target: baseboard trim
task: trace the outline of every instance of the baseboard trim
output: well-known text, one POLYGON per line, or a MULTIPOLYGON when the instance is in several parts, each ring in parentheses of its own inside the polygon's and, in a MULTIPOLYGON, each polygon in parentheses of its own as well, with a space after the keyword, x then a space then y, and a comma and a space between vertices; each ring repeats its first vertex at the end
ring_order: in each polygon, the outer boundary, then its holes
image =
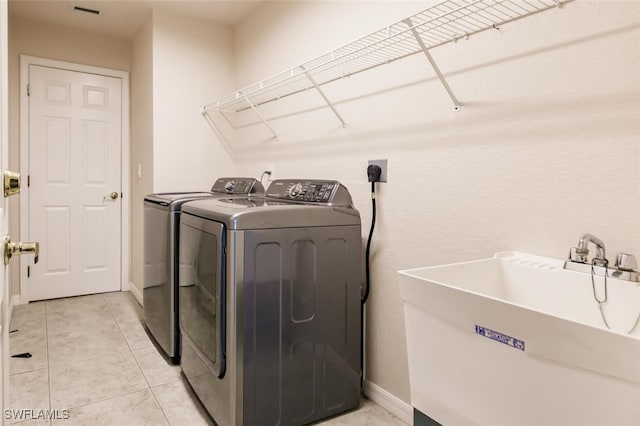
POLYGON ((135 284, 130 282, 129 285, 129 290, 131 293, 136 299, 141 306, 143 306, 143 296, 142 294, 135 285, 135 284))
POLYGON ((13 313, 14 307, 21 304, 21 302, 20 295, 15 295, 11 297, 8 310, 9 310, 8 315, 9 322, 11 321, 13 313))
POLYGON ((413 409, 411 405, 398 398, 381 387, 367 380, 364 386, 364 394, 372 401, 381 407, 385 409, 397 417, 402 421, 408 425, 413 425, 413 409))

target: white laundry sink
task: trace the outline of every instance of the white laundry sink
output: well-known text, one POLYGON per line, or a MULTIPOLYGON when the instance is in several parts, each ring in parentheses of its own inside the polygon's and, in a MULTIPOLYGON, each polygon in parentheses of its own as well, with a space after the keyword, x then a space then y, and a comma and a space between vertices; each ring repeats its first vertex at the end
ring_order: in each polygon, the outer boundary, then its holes
MULTIPOLYGON (((400 271, 400 283, 406 319, 412 405, 443 425, 640 425, 640 325, 628 335, 640 312, 640 286, 636 283, 608 278, 608 302, 602 307, 611 330, 607 329, 594 299, 590 274, 563 270, 563 261, 514 252, 497 253, 493 258, 462 263, 400 271)), ((597 290, 603 291, 603 277, 596 277, 597 290)))

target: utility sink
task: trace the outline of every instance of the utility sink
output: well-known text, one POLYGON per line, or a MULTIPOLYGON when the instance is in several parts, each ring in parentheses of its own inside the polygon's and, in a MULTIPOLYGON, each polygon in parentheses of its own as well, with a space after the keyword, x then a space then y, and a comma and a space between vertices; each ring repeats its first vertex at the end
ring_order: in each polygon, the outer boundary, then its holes
MULTIPOLYGON (((399 271, 401 292, 405 308, 412 405, 443 425, 630 425, 640 425, 640 325, 628 335, 640 312, 640 287, 637 283, 608 278, 608 302, 602 307, 611 329, 606 328, 594 297, 590 274, 565 270, 561 260, 514 252, 503 252, 491 258, 447 265, 399 271)), ((604 286, 602 277, 595 277, 595 286, 604 286)))

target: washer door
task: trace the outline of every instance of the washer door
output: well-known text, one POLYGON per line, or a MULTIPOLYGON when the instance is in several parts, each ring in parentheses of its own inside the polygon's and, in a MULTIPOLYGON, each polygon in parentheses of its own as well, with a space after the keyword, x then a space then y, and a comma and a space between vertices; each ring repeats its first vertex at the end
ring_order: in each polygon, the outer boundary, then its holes
POLYGON ((189 338, 204 357, 208 366, 220 378, 224 376, 225 368, 225 264, 225 226, 221 223, 207 220, 183 213, 180 228, 179 296, 180 306, 180 331, 189 338))

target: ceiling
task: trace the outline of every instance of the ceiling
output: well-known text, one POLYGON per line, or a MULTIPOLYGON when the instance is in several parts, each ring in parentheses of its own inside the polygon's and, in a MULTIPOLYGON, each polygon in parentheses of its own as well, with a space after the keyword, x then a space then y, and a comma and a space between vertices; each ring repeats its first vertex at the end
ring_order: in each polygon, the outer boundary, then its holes
POLYGON ((8 0, 9 15, 103 34, 128 39, 133 37, 154 8, 161 9, 173 13, 217 23, 232 26, 236 24, 253 11, 263 0, 248 1, 242 0, 198 0, 194 1, 174 0, 134 0, 130 1, 122 0, 80 0, 76 1, 58 0, 8 0), (100 11, 99 14, 76 11, 74 6, 100 11))

